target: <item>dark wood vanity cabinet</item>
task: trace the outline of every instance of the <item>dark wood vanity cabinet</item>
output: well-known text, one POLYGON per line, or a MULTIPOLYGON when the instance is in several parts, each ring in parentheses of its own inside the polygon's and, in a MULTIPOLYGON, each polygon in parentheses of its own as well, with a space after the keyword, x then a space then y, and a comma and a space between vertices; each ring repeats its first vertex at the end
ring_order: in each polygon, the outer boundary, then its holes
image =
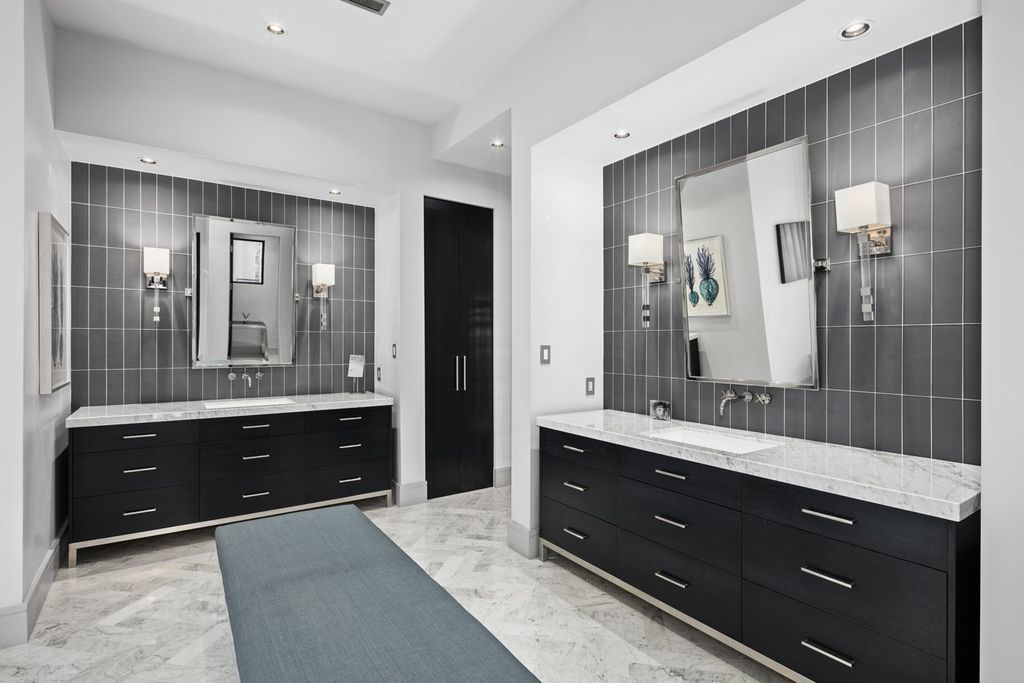
POLYGON ((979 559, 979 512, 958 523, 542 428, 540 468, 540 534, 543 553, 553 551, 599 573, 642 598, 788 670, 816 681, 970 681, 978 679, 979 559))
POLYGON ((78 548, 233 521, 294 508, 332 504, 385 495, 389 498, 392 473, 391 406, 250 416, 245 417, 75 428, 71 429, 71 544, 68 564, 74 567, 78 548))

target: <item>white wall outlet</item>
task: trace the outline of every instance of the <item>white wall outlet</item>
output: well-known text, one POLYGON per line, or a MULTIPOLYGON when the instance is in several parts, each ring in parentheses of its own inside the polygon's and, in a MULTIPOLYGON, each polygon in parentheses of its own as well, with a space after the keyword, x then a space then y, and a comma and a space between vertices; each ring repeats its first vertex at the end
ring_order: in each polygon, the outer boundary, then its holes
POLYGON ((540 364, 551 364, 551 349, 550 345, 542 345, 540 348, 540 364))
POLYGON ((585 382, 586 390, 586 395, 589 396, 595 395, 596 391, 596 383, 594 377, 587 377, 585 382))
POLYGON ((379 367, 377 367, 376 372, 376 378, 378 382, 382 380, 382 369, 379 367))
POLYGON ((392 359, 397 358, 397 344, 392 344, 391 353, 392 359))

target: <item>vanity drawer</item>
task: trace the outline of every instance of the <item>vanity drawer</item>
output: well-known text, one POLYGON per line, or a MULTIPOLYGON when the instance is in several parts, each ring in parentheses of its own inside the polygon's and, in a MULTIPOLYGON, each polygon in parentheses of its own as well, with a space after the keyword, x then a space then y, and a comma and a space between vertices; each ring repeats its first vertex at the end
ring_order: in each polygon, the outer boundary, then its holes
POLYGON ((740 638, 740 577, 663 547, 626 531, 619 530, 619 577, 636 588, 726 635, 736 639, 740 638))
POLYGON ((301 470, 202 482, 200 486, 200 519, 205 520, 226 518, 303 504, 305 496, 305 472, 301 470))
POLYGON ((551 456, 561 457, 580 464, 614 473, 618 473, 618 447, 604 442, 549 429, 541 428, 540 433, 540 452, 542 457, 551 456))
POLYGON ((310 503, 340 498, 373 492, 387 490, 390 485, 390 474, 387 459, 376 458, 371 460, 351 461, 329 466, 306 469, 306 502, 310 503))
POLYGON ((540 463, 540 490, 542 495, 612 523, 618 523, 619 507, 619 477, 611 473, 585 466, 554 456, 544 456, 540 463))
POLYGON ((742 477, 739 473, 666 456, 632 449, 622 449, 620 460, 620 471, 623 476, 648 483, 659 487, 732 508, 739 509, 741 499, 742 477))
POLYGON ((346 461, 361 460, 373 458, 385 458, 388 454, 388 446, 385 429, 363 429, 339 432, 324 432, 306 435, 306 464, 311 467, 331 465, 346 461))
POLYGON ((744 580, 742 599, 742 643, 813 680, 843 683, 890 681, 930 683, 946 680, 946 664, 942 660, 752 583, 744 580))
POLYGON ((285 414, 256 415, 248 417, 205 420, 200 420, 200 437, 203 442, 225 441, 243 438, 259 438, 289 434, 299 434, 304 431, 305 423, 305 416, 300 413, 289 413, 285 414))
POLYGON ((201 478, 205 481, 222 478, 255 475, 304 468, 304 444, 302 439, 290 436, 261 439, 249 439, 227 442, 208 443, 201 446, 200 469, 201 478))
POLYGON ((76 499, 72 502, 73 516, 73 538, 74 542, 131 534, 198 522, 198 491, 194 483, 178 486, 150 489, 76 499))
POLYGON ((674 550, 738 575, 740 571, 740 513, 735 510, 631 480, 622 478, 619 520, 622 528, 674 550))
POLYGON ((170 421, 98 427, 77 428, 73 430, 73 449, 76 454, 117 450, 159 447, 171 445, 195 443, 199 438, 196 421, 170 421))
POLYGON ((305 430, 309 432, 334 431, 351 429, 372 428, 387 428, 391 409, 389 406, 358 409, 351 409, 327 411, 318 411, 307 414, 305 430))
POLYGON ((757 583, 941 658, 946 657, 946 573, 937 570, 775 523, 743 515, 743 578, 757 583))
POLYGON ((540 536, 583 560, 613 575, 618 575, 617 569, 618 541, 619 530, 615 526, 553 500, 542 496, 540 500, 540 536))
POLYGON ((944 520, 801 487, 771 481, 746 475, 743 486, 743 512, 816 533, 825 536, 939 569, 945 569, 948 558, 947 552, 948 526, 944 520))
POLYGON ((82 456, 76 452, 72 458, 73 494, 75 498, 172 486, 195 482, 198 475, 198 447, 192 444, 165 447, 124 450, 89 454, 82 456))

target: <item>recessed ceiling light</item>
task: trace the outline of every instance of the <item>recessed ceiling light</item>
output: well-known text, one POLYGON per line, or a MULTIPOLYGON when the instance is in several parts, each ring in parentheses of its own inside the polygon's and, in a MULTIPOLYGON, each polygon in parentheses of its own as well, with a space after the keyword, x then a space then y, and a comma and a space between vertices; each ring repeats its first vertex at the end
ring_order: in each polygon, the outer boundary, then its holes
POLYGON ((505 145, 504 141, 500 139, 495 139, 490 143, 492 147, 499 148, 503 148, 505 145))
POLYGON ((619 130, 613 133, 613 137, 617 139, 625 139, 630 137, 631 133, 626 130, 619 130))
POLYGON ((144 164, 150 165, 154 165, 158 163, 156 159, 149 157, 141 157, 137 160, 144 164))
POLYGON ((273 23, 269 23, 271 24, 267 24, 265 28, 267 32, 275 36, 283 36, 286 32, 283 26, 273 23))
POLYGON ((852 40, 860 37, 867 33, 872 27, 872 22, 868 20, 859 20, 850 23, 844 27, 839 32, 839 38, 845 40, 852 40))
POLYGON ((342 191, 336 188, 332 188, 327 191, 331 195, 341 195, 342 191))

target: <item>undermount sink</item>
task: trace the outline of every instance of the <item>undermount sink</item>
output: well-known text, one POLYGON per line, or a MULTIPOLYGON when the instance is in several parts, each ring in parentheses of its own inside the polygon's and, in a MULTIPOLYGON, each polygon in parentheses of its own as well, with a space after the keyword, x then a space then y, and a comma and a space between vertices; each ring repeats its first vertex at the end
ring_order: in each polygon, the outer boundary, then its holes
POLYGON ((696 448, 704 448, 737 455, 741 455, 773 448, 779 444, 756 439, 729 435, 686 427, 678 427, 661 430, 656 430, 645 433, 647 437, 665 440, 696 448))
POLYGON ((207 409, 256 407, 268 406, 291 405, 295 402, 289 398, 283 397, 273 397, 271 398, 227 399, 223 400, 204 401, 204 404, 207 409))

